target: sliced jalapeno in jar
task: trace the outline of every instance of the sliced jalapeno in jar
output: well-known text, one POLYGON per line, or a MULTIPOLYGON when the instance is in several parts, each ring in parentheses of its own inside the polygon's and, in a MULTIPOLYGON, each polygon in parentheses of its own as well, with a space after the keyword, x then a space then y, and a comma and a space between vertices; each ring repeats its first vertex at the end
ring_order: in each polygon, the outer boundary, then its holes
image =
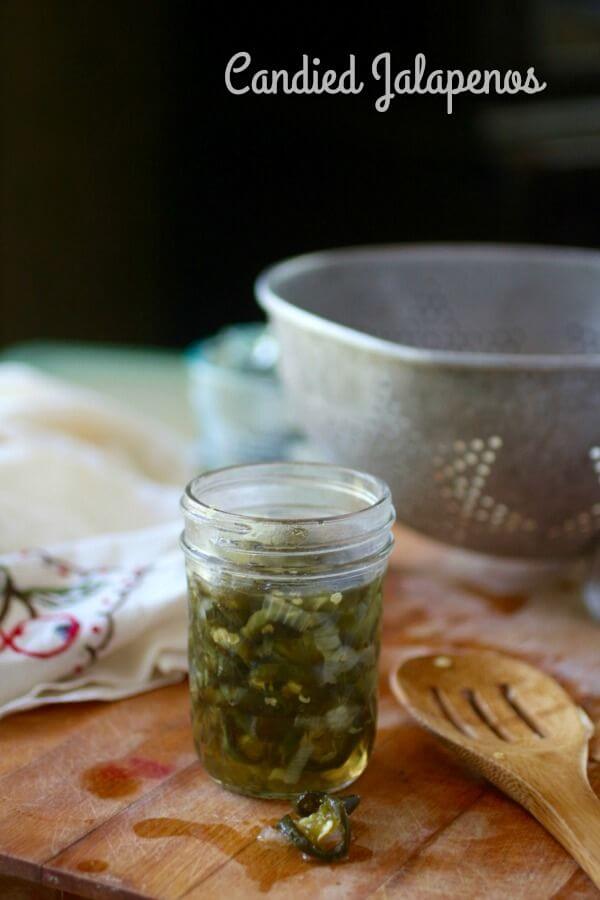
POLYGON ((323 790, 351 782, 363 770, 374 740, 376 721, 377 664, 379 644, 378 624, 381 610, 381 579, 344 591, 304 595, 262 589, 258 583, 249 582, 244 590, 228 588, 222 581, 218 591, 190 572, 190 674, 193 732, 200 754, 210 773, 224 784, 258 796, 283 796, 305 791, 323 790))

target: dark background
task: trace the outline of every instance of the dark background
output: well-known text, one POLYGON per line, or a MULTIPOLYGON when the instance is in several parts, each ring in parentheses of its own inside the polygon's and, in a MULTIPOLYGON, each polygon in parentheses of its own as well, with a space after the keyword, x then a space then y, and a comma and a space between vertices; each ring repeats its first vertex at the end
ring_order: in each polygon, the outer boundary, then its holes
POLYGON ((421 3, 413 10, 403 3, 399 22, 367 8, 355 22, 327 23, 321 8, 310 38, 303 33, 294 6, 281 7, 281 20, 253 9, 244 15, 232 7, 220 15, 200 3, 90 0, 6 0, 0 7, 0 278, 0 346, 31 339, 69 339, 181 346, 229 322, 259 318, 252 296, 252 280, 264 265, 292 254, 330 246, 374 242, 437 240, 498 240, 600 246, 600 1, 421 3), (303 51, 321 57, 322 67, 346 68, 350 51, 358 55, 359 73, 368 84, 371 57, 389 49, 397 70, 412 66, 417 51, 427 54, 428 68, 535 68, 549 89, 534 97, 456 97, 454 116, 446 116, 444 97, 399 97, 385 114, 374 111, 375 88, 358 97, 238 97, 226 92, 223 73, 228 59, 239 50, 251 52, 255 67, 298 69, 303 51), (336 33, 337 43, 326 44, 321 35, 336 33))

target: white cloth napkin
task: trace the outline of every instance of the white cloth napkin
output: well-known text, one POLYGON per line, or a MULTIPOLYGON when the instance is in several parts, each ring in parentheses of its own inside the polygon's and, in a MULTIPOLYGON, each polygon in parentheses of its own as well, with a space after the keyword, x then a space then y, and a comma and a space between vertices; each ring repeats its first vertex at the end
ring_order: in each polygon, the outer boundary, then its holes
POLYGON ((189 476, 185 444, 167 429, 89 391, 77 388, 21 365, 0 364, 0 716, 46 703, 123 697, 180 679, 186 668, 186 617, 183 557, 177 543, 181 527, 178 503, 183 485, 189 476))

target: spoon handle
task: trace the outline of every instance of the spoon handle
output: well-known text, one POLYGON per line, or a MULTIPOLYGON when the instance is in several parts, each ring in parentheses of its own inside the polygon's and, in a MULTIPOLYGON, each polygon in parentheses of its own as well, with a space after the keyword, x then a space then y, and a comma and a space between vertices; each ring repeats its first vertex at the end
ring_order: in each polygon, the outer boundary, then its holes
POLYGON ((600 888, 600 801, 592 789, 586 777, 578 772, 570 772, 563 770, 563 773, 554 772, 555 777, 550 783, 546 780, 531 786, 531 794, 526 798, 520 798, 522 803, 553 835, 569 852, 598 888, 600 888))

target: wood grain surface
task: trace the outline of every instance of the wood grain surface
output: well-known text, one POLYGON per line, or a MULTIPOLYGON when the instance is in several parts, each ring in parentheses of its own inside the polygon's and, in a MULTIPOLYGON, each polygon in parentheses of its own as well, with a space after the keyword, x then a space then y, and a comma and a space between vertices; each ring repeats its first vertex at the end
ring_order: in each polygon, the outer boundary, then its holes
POLYGON ((413 717, 474 769, 527 810, 558 840, 600 890, 600 800, 587 780, 588 746, 594 729, 589 719, 557 682, 541 670, 511 656, 487 650, 465 653, 423 655, 407 659, 390 678, 392 692, 413 717))
MULTIPOLYGON (((370 765, 355 787, 363 799, 352 819, 354 839, 348 861, 332 865, 304 862, 294 848, 257 841, 259 832, 289 808, 284 802, 250 800, 223 791, 208 778, 195 758, 189 726, 187 687, 183 684, 115 703, 57 706, 16 715, 0 722, 0 897, 5 900, 69 900, 73 897, 174 900, 178 898, 322 898, 428 898, 494 900, 599 900, 600 894, 569 856, 529 814, 477 777, 414 722, 391 696, 387 673, 403 659, 417 653, 479 647, 498 649, 534 663, 555 676, 596 723, 600 720, 600 630, 569 595, 548 597, 494 596, 477 588, 442 579, 399 558, 387 577, 378 739, 370 765)), ((590 780, 600 792, 600 743, 596 735, 591 746, 590 780)))

